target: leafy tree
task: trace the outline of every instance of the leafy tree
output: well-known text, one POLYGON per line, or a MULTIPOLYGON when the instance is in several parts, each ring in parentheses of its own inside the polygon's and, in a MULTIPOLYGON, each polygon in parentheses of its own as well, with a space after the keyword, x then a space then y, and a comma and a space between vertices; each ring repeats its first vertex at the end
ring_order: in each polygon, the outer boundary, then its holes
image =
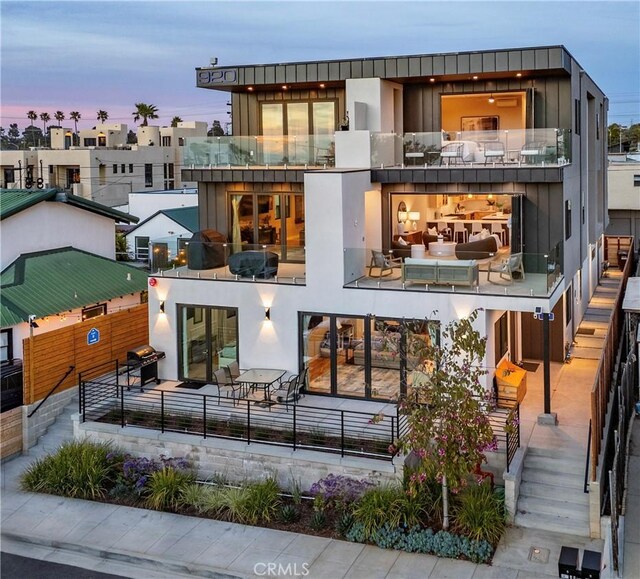
POLYGON ((408 481, 412 492, 418 492, 419 485, 434 476, 442 486, 443 506, 443 529, 449 529, 449 491, 456 493, 466 485, 470 474, 486 459, 485 452, 496 448, 497 443, 487 415, 492 406, 479 379, 488 372, 482 367, 487 342, 472 325, 479 315, 476 309, 468 318, 450 322, 442 331, 442 346, 433 342, 427 346, 425 359, 430 361, 418 372, 413 372, 412 393, 399 403, 399 411, 408 418, 408 431, 398 442, 398 449, 407 454, 411 452, 421 459, 408 481))
POLYGON ((81 113, 77 111, 71 111, 69 114, 70 119, 74 121, 74 131, 77 135, 77 124, 78 122, 81 118, 81 113))
POLYGON ((211 136, 224 136, 224 131, 219 120, 214 120, 211 128, 206 135, 211 136))
POLYGON ((640 124, 636 123, 628 127, 623 126, 616 123, 614 123, 608 126, 608 136, 609 150, 612 152, 619 152, 636 151, 640 150, 639 146, 640 142, 640 124))
POLYGON ((46 134, 47 130, 47 124, 51 119, 49 113, 45 112, 41 113, 40 113, 39 117, 43 122, 43 134, 46 134))
POLYGON ((44 139, 43 138, 44 136, 41 128, 31 125, 26 127, 22 134, 23 134, 24 142, 27 144, 32 142, 32 146, 36 146, 37 143, 41 143, 44 139))
POLYGON ((182 118, 178 116, 174 116, 171 121, 171 127, 177 127, 179 122, 180 123, 184 121, 183 120, 182 118))
POLYGON ((128 248, 127 240, 124 234, 116 231, 115 236, 115 243, 116 261, 129 261, 128 248))
POLYGON ((107 111, 102 110, 98 110, 97 113, 97 120, 98 120, 102 123, 103 123, 107 120, 109 116, 107 111))
POLYGON ((135 103, 136 111, 132 114, 134 118, 134 122, 138 122, 142 118, 141 126, 148 126, 148 119, 158 119, 158 110, 156 106, 144 103, 135 103))
POLYGON ((133 130, 129 130, 127 136, 127 144, 137 144, 137 137, 136 133, 133 130))
MULTIPOLYGON (((36 112, 32 110, 31 110, 27 112, 27 117, 30 121, 30 126, 33 127, 33 123, 36 119, 37 121, 38 116, 36 112)), ((35 142, 33 142, 34 147, 35 146, 35 142)))
POLYGON ((62 123, 65 119, 66 118, 64 112, 58 110, 58 111, 55 112, 54 117, 60 126, 62 125, 62 123))

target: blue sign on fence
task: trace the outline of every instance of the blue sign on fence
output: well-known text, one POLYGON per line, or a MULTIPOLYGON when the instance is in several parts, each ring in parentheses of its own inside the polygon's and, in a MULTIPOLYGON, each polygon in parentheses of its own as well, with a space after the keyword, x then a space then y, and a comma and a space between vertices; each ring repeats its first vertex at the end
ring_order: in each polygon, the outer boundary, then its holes
POLYGON ((100 334, 99 330, 95 328, 91 328, 87 335, 87 344, 90 345, 98 343, 100 340, 100 334))

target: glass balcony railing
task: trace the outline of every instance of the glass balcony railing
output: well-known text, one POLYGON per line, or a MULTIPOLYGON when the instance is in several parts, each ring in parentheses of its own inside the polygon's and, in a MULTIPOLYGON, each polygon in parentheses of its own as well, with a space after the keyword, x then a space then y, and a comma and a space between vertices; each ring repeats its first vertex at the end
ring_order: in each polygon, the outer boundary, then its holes
POLYGON ((571 162, 571 131, 567 129, 512 129, 506 130, 412 133, 401 135, 389 133, 373 133, 371 147, 371 168, 392 166, 413 167, 489 166, 561 166, 571 162))
POLYGON ((366 248, 345 248, 344 253, 344 271, 345 287, 429 292, 451 292, 528 297, 548 297, 562 277, 559 259, 559 245, 550 254, 512 253, 503 249, 495 253, 461 252, 455 250, 455 243, 445 243, 435 247, 413 246, 407 250, 411 255, 399 256, 397 251, 366 248))
POLYGON ((227 136, 185 139, 183 158, 183 167, 218 167, 222 168, 243 167, 251 168, 256 167, 329 167, 335 165, 335 142, 333 134, 327 135, 263 136, 227 136))
POLYGON ((151 273, 166 277, 216 280, 263 281, 300 285, 305 285, 305 246, 289 244, 250 244, 239 241, 235 243, 207 242, 195 242, 182 239, 169 238, 155 240, 149 244, 149 268, 151 273))

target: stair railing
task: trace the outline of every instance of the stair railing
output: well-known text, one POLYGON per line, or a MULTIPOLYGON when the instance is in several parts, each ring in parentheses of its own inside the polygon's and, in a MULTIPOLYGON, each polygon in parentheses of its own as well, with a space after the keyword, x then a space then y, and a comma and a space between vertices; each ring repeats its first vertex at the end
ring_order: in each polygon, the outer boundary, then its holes
POLYGON ((27 419, 28 418, 32 417, 38 410, 47 400, 64 381, 76 367, 72 364, 64 375, 59 381, 48 393, 45 397, 32 412, 27 415, 27 419))

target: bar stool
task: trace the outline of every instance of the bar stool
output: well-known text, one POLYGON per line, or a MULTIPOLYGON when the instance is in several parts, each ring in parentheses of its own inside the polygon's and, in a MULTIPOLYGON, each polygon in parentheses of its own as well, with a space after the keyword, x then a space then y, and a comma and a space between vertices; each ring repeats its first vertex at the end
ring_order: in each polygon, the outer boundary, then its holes
POLYGON ((492 234, 496 234, 500 236, 501 243, 506 246, 505 235, 505 231, 501 223, 493 222, 491 225, 491 232, 492 234))
POLYGON ((454 222, 453 237, 453 241, 458 242, 460 234, 462 237, 462 243, 468 243, 468 231, 465 224, 458 222, 454 222))
POLYGON ((437 224, 437 228, 439 233, 447 235, 451 235, 451 230, 449 227, 447 222, 442 221, 438 221, 437 224))
POLYGON ((477 221, 473 221, 471 225, 471 234, 480 234, 483 228, 481 222, 477 221))

